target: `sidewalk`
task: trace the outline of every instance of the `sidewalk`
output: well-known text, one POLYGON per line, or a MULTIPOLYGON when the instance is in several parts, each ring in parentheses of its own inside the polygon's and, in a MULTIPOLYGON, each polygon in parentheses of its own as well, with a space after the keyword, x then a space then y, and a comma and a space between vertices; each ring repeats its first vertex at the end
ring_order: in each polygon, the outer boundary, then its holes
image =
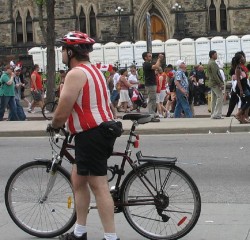
MULTIPOLYGON (((161 119, 160 123, 148 123, 143 125, 139 125, 136 131, 140 134, 190 134, 219 133, 242 132, 250 132, 250 124, 240 124, 233 116, 231 117, 218 120, 210 119, 210 114, 207 109, 207 105, 203 105, 201 106, 195 106, 195 117, 190 119, 186 118, 182 118, 178 119, 174 118, 167 118, 161 119)), ((28 121, 19 121, 15 122, 11 121, 4 121, 0 122, 0 136, 5 137, 48 136, 45 130, 47 125, 49 121, 43 119, 41 112, 38 111, 38 107, 35 114, 27 113, 26 108, 25 111, 27 115, 28 121)), ((118 113, 118 116, 122 122, 124 130, 125 130, 124 134, 128 134, 131 126, 131 121, 121 119, 124 113, 118 113)), ((223 105, 223 113, 225 116, 228 106, 228 105, 223 105)), ((141 113, 146 112, 144 108, 141 113)))

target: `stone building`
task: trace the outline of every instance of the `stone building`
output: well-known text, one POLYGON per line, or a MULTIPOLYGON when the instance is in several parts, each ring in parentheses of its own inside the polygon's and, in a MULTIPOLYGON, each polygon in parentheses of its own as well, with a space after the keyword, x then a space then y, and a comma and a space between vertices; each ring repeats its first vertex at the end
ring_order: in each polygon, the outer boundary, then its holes
MULTIPOLYGON (((236 35, 240 36, 250 33, 250 0, 143 0, 125 0, 121 1, 107 0, 56 0, 55 12, 56 20, 55 28, 56 30, 56 36, 61 36, 70 30, 78 30, 86 32, 98 41, 103 43, 111 41, 137 41, 146 39, 146 13, 150 12, 152 39, 160 39, 164 41, 170 38, 191 38, 221 36, 236 35)), ((38 8, 34 0, 0 0, 1 4, 0 13, 0 51, 9 47, 18 49, 24 47, 40 46, 45 44, 42 35, 39 25, 38 8)), ((46 12, 43 19, 46 23, 46 12)))

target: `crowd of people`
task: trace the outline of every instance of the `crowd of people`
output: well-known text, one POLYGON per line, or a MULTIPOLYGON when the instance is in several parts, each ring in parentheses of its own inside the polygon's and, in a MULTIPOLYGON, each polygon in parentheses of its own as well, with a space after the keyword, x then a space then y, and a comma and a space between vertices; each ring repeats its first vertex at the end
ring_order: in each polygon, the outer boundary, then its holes
MULTIPOLYGON (((8 64, 1 63, 0 82, 0 121, 3 121, 4 115, 7 110, 8 116, 6 120, 11 121, 23 121, 28 120, 26 115, 26 111, 23 110, 26 105, 28 113, 36 113, 35 107, 40 107, 40 112, 44 106, 45 92, 44 81, 42 78, 42 72, 41 72, 38 64, 33 65, 33 70, 31 74, 30 79, 24 77, 22 70, 22 65, 20 62, 16 64, 13 60, 8 64)), ((59 70, 59 76, 58 93, 62 87, 66 74, 66 70, 59 70)))
MULTIPOLYGON (((144 61, 143 66, 143 75, 145 82, 141 81, 135 65, 131 65, 128 69, 119 69, 113 66, 109 74, 106 74, 106 81, 110 98, 110 106, 115 119, 117 118, 117 112, 140 112, 142 107, 147 108, 148 113, 152 114, 152 122, 159 122, 161 118, 176 118, 185 117, 190 118, 195 116, 194 106, 204 105, 208 103, 208 91, 211 95, 211 119, 223 119, 222 112, 223 102, 226 97, 226 81, 232 81, 232 86, 229 96, 229 106, 226 117, 230 117, 233 112, 236 105, 239 110, 235 117, 242 123, 248 123, 248 91, 249 85, 248 77, 250 65, 245 66, 246 60, 244 52, 237 52, 233 58, 229 75, 229 79, 226 79, 223 62, 219 60, 216 51, 210 51, 209 54, 210 59, 207 65, 207 71, 205 72, 204 67, 201 63, 194 66, 192 70, 188 73, 186 64, 184 60, 178 60, 175 65, 168 64, 164 69, 162 63, 164 56, 160 53, 156 62, 152 64, 152 54, 148 52, 143 53, 142 57, 144 61), (139 89, 145 88, 144 94, 139 89)), ((9 110, 8 121, 27 120, 21 101, 23 101, 27 107, 29 113, 35 113, 34 108, 38 106, 42 109, 44 102, 44 91, 43 82, 39 70, 39 66, 35 64, 31 77, 30 84, 31 101, 24 94, 27 83, 22 74, 22 66, 11 61, 7 66, 2 65, 3 70, 1 78, 0 97, 1 101, 0 108, 0 119, 1 121, 7 108, 9 110)), ((59 88, 61 89, 67 72, 63 70, 60 73, 60 79, 59 88)))
POLYGON ((131 112, 133 111, 140 112, 140 107, 147 107, 148 112, 152 115, 152 122, 159 122, 160 118, 181 117, 190 117, 194 116, 194 110, 193 106, 203 105, 207 103, 206 92, 208 89, 205 84, 207 77, 205 73, 203 65, 195 65, 190 73, 187 72, 187 66, 183 60, 178 60, 175 66, 169 64, 162 70, 162 62, 165 56, 160 53, 156 62, 152 64, 152 54, 146 51, 142 56, 144 61, 143 68, 144 79, 145 81, 142 85, 135 65, 130 66, 129 71, 126 69, 120 69, 120 71, 114 66, 107 79, 107 83, 109 91, 111 95, 111 108, 115 117, 117 117, 117 111, 131 112), (147 101, 139 92, 142 86, 145 87, 147 101), (139 97, 141 101, 137 101, 139 97))
MULTIPOLYGON (((209 104, 208 93, 211 97, 211 119, 223 119, 222 112, 223 104, 228 95, 226 87, 227 81, 232 82, 232 87, 229 96, 229 105, 226 117, 230 117, 237 104, 238 112, 235 116, 241 123, 249 123, 248 115, 250 102, 249 95, 249 74, 250 64, 245 66, 246 60, 244 52, 237 52, 232 60, 231 67, 228 79, 224 70, 224 65, 222 61, 218 59, 217 52, 212 50, 208 54, 210 59, 207 65, 207 72, 201 63, 194 66, 192 70, 188 73, 185 61, 181 59, 177 61, 175 66, 169 64, 162 70, 162 65, 163 55, 159 54, 157 61, 152 64, 152 54, 148 52, 143 53, 142 57, 144 61, 143 67, 144 79, 144 83, 147 99, 147 111, 152 115, 152 122, 159 122, 161 118, 169 118, 171 117, 178 118, 182 117, 191 118, 195 116, 194 106, 209 104)), ((125 69, 118 71, 115 66, 107 79, 109 89, 111 96, 111 106, 115 117, 117 116, 116 111, 132 112, 133 110, 140 111, 140 106, 135 106, 135 99, 131 93, 135 89, 141 86, 139 77, 137 73, 136 66, 132 65, 129 70, 125 69), (120 81, 122 84, 122 89, 117 87, 120 81)), ((141 102, 145 102, 145 99, 141 102)))

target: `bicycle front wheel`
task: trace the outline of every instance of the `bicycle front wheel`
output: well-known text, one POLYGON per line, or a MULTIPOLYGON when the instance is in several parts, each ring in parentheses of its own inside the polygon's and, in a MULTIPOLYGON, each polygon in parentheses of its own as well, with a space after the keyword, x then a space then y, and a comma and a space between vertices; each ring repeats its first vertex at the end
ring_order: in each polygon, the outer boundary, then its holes
POLYGON ((58 103, 59 102, 56 101, 52 102, 48 102, 45 104, 44 105, 42 109, 42 113, 45 119, 50 120, 53 118, 53 114, 55 111, 57 107, 58 103))
POLYGON ((5 188, 5 202, 9 215, 16 224, 16 225, 29 234, 41 238, 49 238, 57 236, 67 231, 72 227, 76 220, 73 190, 70 181, 70 175, 63 167, 59 166, 54 176, 48 171, 49 167, 50 161, 34 161, 25 164, 16 169, 10 177, 5 188), (51 176, 55 177, 53 182, 52 189, 48 191, 48 183, 51 182, 51 176))
POLYGON ((124 205, 123 210, 125 216, 128 222, 136 232, 149 239, 156 239, 173 240, 178 239, 186 235, 195 225, 199 219, 201 208, 201 201, 199 192, 197 186, 188 174, 177 166, 174 166, 162 164, 151 164, 147 163, 142 165, 136 171, 131 171, 124 180, 121 189, 121 200, 124 205))

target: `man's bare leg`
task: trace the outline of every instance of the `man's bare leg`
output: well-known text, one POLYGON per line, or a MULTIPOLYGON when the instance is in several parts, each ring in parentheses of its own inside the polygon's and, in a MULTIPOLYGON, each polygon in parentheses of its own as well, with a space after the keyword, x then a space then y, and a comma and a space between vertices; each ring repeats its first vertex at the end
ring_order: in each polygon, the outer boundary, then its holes
POLYGON ((88 211, 89 206, 90 202, 90 193, 89 188, 87 182, 87 176, 81 176, 77 174, 77 172, 76 165, 73 165, 72 173, 71 177, 74 190, 75 200, 76 209, 77 217, 77 224, 81 225, 86 226, 86 222, 88 211))
POLYGON ((100 218, 104 229, 105 234, 106 233, 115 233, 114 212, 114 203, 109 190, 109 184, 108 186, 107 176, 88 176, 88 180, 90 187, 92 191, 95 196, 96 201, 100 218))

